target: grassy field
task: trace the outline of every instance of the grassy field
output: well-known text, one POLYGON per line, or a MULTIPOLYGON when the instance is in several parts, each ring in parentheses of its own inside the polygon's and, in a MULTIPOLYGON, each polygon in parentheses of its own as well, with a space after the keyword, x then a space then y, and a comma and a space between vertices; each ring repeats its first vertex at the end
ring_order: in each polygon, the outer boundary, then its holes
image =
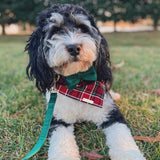
MULTIPOLYGON (((114 78, 113 89, 121 94, 122 98, 118 104, 122 113, 123 113, 128 122, 133 135, 136 136, 156 136, 160 130, 160 97, 154 95, 151 90, 160 88, 160 32, 142 32, 140 33, 114 33, 105 35, 109 43, 112 62, 114 64, 120 63, 123 60, 126 64, 122 67, 114 71, 114 78)), ((1 35, 0 40, 0 160, 21 159, 29 152, 38 139, 43 122, 45 113, 45 97, 38 92, 34 85, 34 82, 30 82, 25 75, 25 70, 28 60, 27 55, 23 53, 25 42, 28 37, 24 36, 14 36, 2 37, 1 35)), ((103 133, 97 129, 95 125, 90 123, 84 123, 82 124, 76 124, 76 128, 77 142, 81 151, 85 150, 89 152, 93 150, 104 156, 105 160, 109 160, 108 153, 108 149, 105 145, 105 139, 103 133)), ((156 143, 142 142, 137 141, 138 145, 144 153, 147 160, 160 160, 160 145, 157 141, 156 143)), ((47 159, 48 142, 46 142, 44 146, 37 155, 32 158, 33 160, 37 160, 47 159)))

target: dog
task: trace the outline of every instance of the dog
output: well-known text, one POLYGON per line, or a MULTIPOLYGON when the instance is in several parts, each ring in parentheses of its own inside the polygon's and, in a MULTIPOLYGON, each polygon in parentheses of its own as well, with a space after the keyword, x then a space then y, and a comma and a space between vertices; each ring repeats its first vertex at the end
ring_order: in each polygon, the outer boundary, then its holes
POLYGON ((29 55, 29 63, 26 69, 28 77, 32 80, 35 79, 37 88, 43 93, 46 94, 46 99, 48 104, 52 88, 56 88, 58 90, 58 94, 49 133, 49 137, 50 145, 48 151, 48 160, 80 160, 80 156, 74 134, 74 123, 81 121, 90 121, 96 124, 98 128, 102 129, 106 136, 106 144, 109 148, 109 153, 111 160, 145 160, 145 159, 132 137, 131 133, 123 116, 118 109, 118 108, 108 92, 112 84, 112 75, 110 67, 110 57, 107 42, 97 27, 93 17, 81 7, 77 5, 67 4, 61 5, 54 5, 40 13, 37 19, 37 27, 30 37, 25 49, 29 55), (72 94, 77 88, 81 89, 82 85, 85 89, 96 84, 98 84, 97 92, 101 90, 99 94, 99 99, 102 106, 98 106, 94 105, 94 100, 84 98, 78 101, 72 94), (91 67, 96 74, 96 81, 84 80, 81 79, 74 87, 73 91, 68 90, 66 81, 68 77, 81 73, 86 73, 91 67), (60 88, 64 87, 71 95, 66 95, 60 88), (104 93, 103 98, 102 97, 102 92, 104 93))

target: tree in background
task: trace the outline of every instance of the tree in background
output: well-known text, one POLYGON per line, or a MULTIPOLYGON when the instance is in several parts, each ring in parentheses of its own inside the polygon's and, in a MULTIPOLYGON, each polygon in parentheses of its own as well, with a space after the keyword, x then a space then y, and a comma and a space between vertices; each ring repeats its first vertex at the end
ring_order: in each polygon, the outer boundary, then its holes
POLYGON ((123 0, 102 0, 100 4, 99 5, 99 0, 98 2, 98 6, 99 6, 97 10, 98 15, 98 19, 103 21, 104 22, 110 20, 112 20, 114 23, 114 30, 116 33, 116 23, 121 20, 122 20, 123 16, 125 12, 125 9, 123 4, 123 0), (102 16, 102 20, 101 18, 102 16))
POLYGON ((151 17, 153 20, 154 24, 154 28, 157 29, 159 18, 160 20, 160 0, 0 0, 0 23, 3 29, 3 34, 5 34, 5 25, 8 24, 16 22, 20 22, 24 24, 27 22, 31 24, 35 24, 37 15, 39 12, 45 8, 49 7, 52 5, 57 3, 62 4, 67 3, 78 4, 82 6, 86 9, 98 20, 105 22, 111 20, 114 22, 114 29, 116 32, 116 23, 121 20, 133 22, 133 23, 140 19, 141 18, 151 17))
POLYGON ((2 27, 2 33, 3 35, 7 34, 5 32, 5 25, 8 24, 15 23, 17 20, 15 14, 13 12, 13 1, 11 0, 0 0, 0 23, 2 27))
POLYGON ((122 20, 127 21, 129 21, 133 23, 137 22, 139 19, 143 19, 146 18, 147 14, 146 13, 146 9, 145 7, 147 3, 146 4, 145 0, 144 1, 142 0, 123 0, 123 4, 124 12, 122 14, 122 20))
POLYGON ((157 30, 159 19, 160 21, 160 0, 146 0, 147 2, 146 7, 145 5, 146 10, 146 14, 152 18, 153 22, 154 30, 157 30))
POLYGON ((35 20, 37 16, 38 13, 45 8, 43 2, 45 0, 0 0, 0 23, 2 27, 2 34, 5 35, 5 25, 8 24, 15 23, 21 21, 19 22, 25 23, 27 22, 31 24, 35 24, 35 20))
POLYGON ((123 20, 127 20, 133 22, 133 23, 140 19, 142 19, 147 18, 147 17, 152 19, 153 20, 153 24, 154 30, 157 30, 158 22, 160 18, 160 0, 126 0, 124 4, 126 9, 126 15, 124 15, 123 20))
POLYGON ((14 2, 13 9, 14 7, 13 11, 16 16, 17 19, 22 22, 27 22, 31 24, 35 24, 36 18, 39 12, 45 8, 44 5, 44 0, 13 0, 14 2))

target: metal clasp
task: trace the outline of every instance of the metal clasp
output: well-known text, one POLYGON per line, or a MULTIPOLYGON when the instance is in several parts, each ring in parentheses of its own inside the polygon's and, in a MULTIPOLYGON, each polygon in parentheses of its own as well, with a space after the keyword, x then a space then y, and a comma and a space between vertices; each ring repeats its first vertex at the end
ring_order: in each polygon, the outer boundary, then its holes
POLYGON ((51 87, 50 92, 51 93, 57 93, 58 90, 54 87, 51 87))

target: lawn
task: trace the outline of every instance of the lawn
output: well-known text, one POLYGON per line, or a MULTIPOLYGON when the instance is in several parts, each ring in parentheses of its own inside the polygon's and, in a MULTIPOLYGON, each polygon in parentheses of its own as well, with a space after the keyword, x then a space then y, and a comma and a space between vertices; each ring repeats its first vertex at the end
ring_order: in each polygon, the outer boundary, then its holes
MULTIPOLYGON (((104 35, 108 41, 110 48, 111 59, 113 64, 116 64, 122 61, 126 62, 124 66, 114 71, 114 77, 113 90, 120 93, 122 98, 118 105, 120 109, 127 121, 134 136, 149 136, 153 137, 157 135, 160 130, 160 97, 153 94, 151 90, 160 88, 160 32, 141 32, 139 33, 112 33, 104 35)), ((28 61, 28 56, 23 52, 26 41, 28 37, 24 36, 12 36, 2 37, 1 35, 0 40, 0 125, 1 123, 0 132, 0 160, 8 160, 13 159, 20 160, 29 152, 38 139, 45 114, 45 97, 39 93, 35 87, 35 83, 28 80, 25 73, 25 69, 28 61)), ((109 160, 108 153, 108 149, 105 145, 105 139, 103 133, 97 129, 95 125, 87 122, 88 123, 76 124, 76 128, 77 142, 81 151, 86 151, 90 152, 93 150, 104 156, 105 160, 109 160)), ((147 160, 160 160, 160 145, 158 142, 152 143, 141 141, 136 141, 137 144, 144 153, 147 160)), ((48 140, 43 147, 32 159, 37 160, 47 159, 48 140)))

